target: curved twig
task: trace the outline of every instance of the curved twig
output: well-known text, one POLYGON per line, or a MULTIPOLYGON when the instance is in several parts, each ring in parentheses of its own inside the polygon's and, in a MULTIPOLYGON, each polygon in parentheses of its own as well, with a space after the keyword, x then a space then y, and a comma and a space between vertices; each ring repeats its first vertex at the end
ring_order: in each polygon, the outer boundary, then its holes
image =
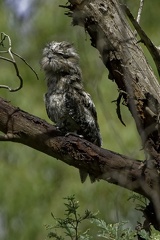
POLYGON ((23 79, 20 74, 17 64, 15 60, 14 55, 19 58, 33 71, 36 76, 37 79, 39 79, 37 74, 33 68, 28 64, 24 58, 23 58, 18 54, 12 51, 12 45, 11 40, 9 36, 10 35, 8 35, 3 32, 1 33, 1 37, 0 46, 1 44, 4 48, 4 42, 7 37, 8 41, 8 46, 9 44, 8 50, 4 51, 0 51, 0 53, 8 53, 10 56, 10 58, 5 58, 7 57, 0 56, 0 59, 10 62, 13 64, 16 72, 17 77, 19 78, 20 82, 19 86, 16 88, 12 88, 6 85, 0 85, 0 88, 4 88, 9 90, 11 92, 15 92, 19 90, 23 87, 23 79))
POLYGON ((19 58, 32 70, 36 76, 37 80, 39 80, 38 74, 36 72, 29 64, 27 61, 18 54, 12 51, 12 55, 13 54, 19 58))

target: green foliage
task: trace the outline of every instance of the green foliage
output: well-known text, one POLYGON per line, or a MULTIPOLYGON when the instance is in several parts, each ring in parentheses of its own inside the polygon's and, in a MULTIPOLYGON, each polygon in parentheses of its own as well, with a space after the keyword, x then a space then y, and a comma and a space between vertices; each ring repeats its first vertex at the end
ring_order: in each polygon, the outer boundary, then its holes
MULTIPOLYGON (((64 218, 59 218, 55 217, 53 213, 51 214, 55 222, 56 222, 55 225, 51 226, 50 225, 46 226, 46 229, 50 231, 48 235, 48 238, 52 238, 58 240, 70 239, 73 240, 88 240, 95 239, 100 238, 98 239, 117 240, 131 240, 136 239, 137 234, 145 240, 149 240, 150 239, 149 235, 146 231, 141 229, 137 230, 133 230, 129 227, 128 226, 128 222, 122 221, 117 223, 107 224, 104 220, 100 219, 97 216, 97 212, 96 214, 91 212, 92 211, 86 210, 83 214, 79 214, 78 211, 80 206, 78 200, 77 202, 74 195, 64 198, 67 201, 64 203, 65 207, 65 211, 64 218), (89 220, 91 224, 90 223, 90 228, 86 229, 85 231, 81 231, 80 229, 82 224, 85 220, 89 220), (92 236, 91 233, 92 229, 95 228, 96 225, 96 229, 97 231, 96 236, 92 236), (59 233, 59 230, 63 230, 59 233)), ((156 234, 152 239, 156 239, 156 234)))
POLYGON ((99 219, 96 219, 92 221, 101 229, 98 232, 97 236, 103 238, 101 239, 114 240, 133 240, 135 235, 135 231, 131 230, 130 228, 126 228, 125 225, 128 223, 126 222, 122 222, 111 224, 105 224, 107 223, 103 220, 99 219))
MULTIPOLYGON (((85 230, 87 231, 81 232, 79 229, 80 224, 85 220, 90 220, 95 218, 97 214, 93 214, 91 211, 87 210, 81 215, 77 211, 79 207, 79 202, 75 200, 75 196, 74 195, 63 199, 68 200, 64 204, 66 208, 65 211, 65 218, 57 218, 52 214, 53 219, 56 221, 56 225, 52 226, 47 226, 47 229, 61 229, 64 231, 64 235, 70 239, 82 240, 85 239, 90 239, 88 233, 89 229, 85 230)), ((50 232, 48 235, 49 238, 54 238, 58 240, 60 240, 67 239, 60 236, 55 232, 50 232)))
POLYGON ((143 211, 146 207, 149 202, 147 198, 139 194, 133 193, 132 194, 128 199, 130 201, 132 200, 135 205, 136 210, 143 211))

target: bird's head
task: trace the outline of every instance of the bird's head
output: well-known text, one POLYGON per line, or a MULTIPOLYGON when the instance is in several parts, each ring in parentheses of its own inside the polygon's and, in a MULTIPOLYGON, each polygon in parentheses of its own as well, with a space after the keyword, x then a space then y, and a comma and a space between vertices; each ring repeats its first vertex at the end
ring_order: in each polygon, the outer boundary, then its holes
POLYGON ((76 51, 71 43, 65 41, 61 42, 54 42, 54 41, 48 44, 47 44, 43 50, 41 65, 43 69, 45 72, 60 73, 64 72, 69 73, 78 67, 79 59, 79 57, 76 51))

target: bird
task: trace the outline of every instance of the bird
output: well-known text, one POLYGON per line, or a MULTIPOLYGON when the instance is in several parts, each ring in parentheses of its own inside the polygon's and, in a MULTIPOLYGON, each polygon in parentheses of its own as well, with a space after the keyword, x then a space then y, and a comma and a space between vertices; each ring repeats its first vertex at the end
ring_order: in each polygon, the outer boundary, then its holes
MULTIPOLYGON (((72 43, 66 41, 58 42, 53 41, 45 45, 42 53, 41 66, 44 72, 47 85, 47 92, 45 93, 44 100, 47 114, 51 121, 55 123, 59 130, 66 134, 74 133, 75 134, 82 137, 92 143, 100 147, 101 147, 102 141, 99 127, 97 118, 97 114, 95 106, 93 102, 89 93, 84 90, 83 82, 82 77, 82 73, 79 64, 79 56, 72 43)), ((81 169, 79 171, 82 184, 86 180, 88 173, 81 169)), ((91 182, 93 182, 96 180, 94 176, 90 175, 89 174, 91 182)))

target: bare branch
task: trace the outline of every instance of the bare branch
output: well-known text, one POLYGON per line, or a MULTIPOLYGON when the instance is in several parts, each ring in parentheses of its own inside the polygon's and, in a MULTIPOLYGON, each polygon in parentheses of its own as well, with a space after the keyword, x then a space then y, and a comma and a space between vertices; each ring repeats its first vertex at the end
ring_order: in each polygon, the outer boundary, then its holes
POLYGON ((12 51, 13 54, 19 58, 32 70, 36 76, 37 80, 39 80, 38 74, 36 72, 29 64, 27 61, 18 54, 12 51))
POLYGON ((38 80, 38 76, 34 69, 27 63, 25 59, 24 59, 19 55, 18 54, 13 52, 12 49, 12 45, 11 40, 9 36, 9 35, 6 34, 2 32, 1 34, 1 38, 0 45, 4 47, 4 42, 7 37, 8 41, 8 46, 9 44, 8 50, 4 51, 0 51, 0 53, 8 53, 10 57, 10 59, 5 57, 0 56, 0 59, 10 62, 14 65, 15 70, 16 74, 20 81, 20 83, 18 87, 16 88, 10 88, 9 86, 5 85, 0 85, 0 88, 5 88, 9 90, 10 92, 14 92, 20 90, 23 86, 23 80, 20 74, 17 64, 13 55, 17 56, 19 58, 23 61, 24 61, 27 66, 33 71, 37 78, 38 80))
POLYGON ((144 3, 144 0, 140 0, 140 4, 137 16, 137 22, 140 23, 140 20, 141 16, 144 3))
POLYGON ((145 168, 142 162, 120 154, 100 148, 80 137, 71 135, 65 136, 55 127, 40 119, 17 108, 0 98, 0 131, 5 134, 4 139, 6 141, 18 142, 31 147, 62 161, 77 168, 84 170, 90 173, 98 179, 102 179, 110 183, 112 183, 139 193, 149 198, 151 194, 154 190, 154 186, 150 187, 149 183, 153 180, 149 180, 152 170, 145 168))
POLYGON ((128 17, 135 28, 141 39, 140 42, 144 43, 144 44, 147 48, 151 55, 154 61, 157 68, 157 70, 159 74, 160 77, 160 52, 159 50, 153 43, 147 35, 140 26, 139 24, 133 16, 128 7, 124 5, 123 4, 123 9, 124 9, 128 17))
MULTIPOLYGON (((144 1, 145 0, 140 0, 140 4, 137 16, 137 19, 136 19, 139 24, 140 22, 140 20, 142 12, 144 1)), ((135 29, 134 33, 137 38, 137 32, 135 29)))
POLYGON ((23 80, 19 73, 19 72, 16 62, 12 53, 12 46, 10 37, 6 34, 2 32, 1 35, 1 41, 0 43, 3 47, 4 45, 4 41, 7 37, 9 46, 7 51, 1 51, 1 53, 7 53, 9 54, 11 59, 5 58, 1 56, 0 55, 0 59, 5 60, 11 62, 14 66, 18 79, 19 77, 20 83, 19 87, 18 87, 14 89, 13 89, 6 85, 0 85, 0 88, 5 88, 9 90, 10 92, 14 92, 20 90, 22 88, 23 84, 23 80))

